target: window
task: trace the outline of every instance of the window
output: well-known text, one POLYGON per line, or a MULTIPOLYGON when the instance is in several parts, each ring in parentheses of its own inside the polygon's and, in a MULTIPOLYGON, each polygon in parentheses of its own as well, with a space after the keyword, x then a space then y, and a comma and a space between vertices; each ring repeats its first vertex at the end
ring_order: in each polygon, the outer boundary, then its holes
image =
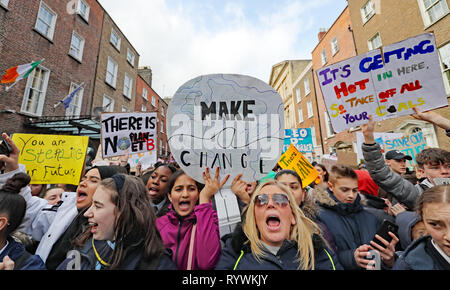
POLYGON ((339 50, 337 38, 335 36, 331 42, 331 47, 332 55, 335 55, 339 50))
POLYGON ((129 111, 128 107, 122 105, 122 112, 129 112, 129 111))
POLYGON ((70 47, 69 54, 81 62, 82 60, 83 53, 85 41, 84 38, 79 35, 74 31, 72 34, 71 44, 70 47))
MULTIPOLYGON (((80 116, 81 110, 82 100, 84 92, 84 88, 82 86, 76 93, 73 98, 69 106, 66 110, 66 116, 72 116, 76 117, 80 116)), ((69 95, 79 87, 79 84, 71 83, 69 93, 69 95)))
POLYGON ((310 92, 310 85, 309 78, 307 78, 304 80, 304 84, 305 96, 309 94, 310 92))
POLYGON ((161 133, 164 133, 164 122, 165 121, 161 120, 161 125, 160 129, 161 133))
POLYGON ((324 49, 321 54, 322 65, 325 65, 327 63, 327 59, 326 52, 324 49))
POLYGON ((316 133, 315 126, 311 126, 311 134, 313 146, 313 151, 314 150, 314 146, 315 148, 317 146, 316 133))
POLYGON ((37 20, 34 28, 47 38, 51 40, 53 39, 57 16, 57 14, 50 9, 44 2, 41 2, 38 14, 37 20))
POLYGON ((313 107, 312 102, 311 100, 307 102, 307 106, 308 118, 309 118, 313 117, 314 113, 313 112, 313 107))
POLYGON ((367 22, 375 13, 374 7, 372 1, 373 0, 370 0, 366 2, 366 3, 361 9, 361 15, 363 24, 367 22))
POLYGON ((370 39, 368 41, 368 46, 369 50, 373 50, 378 48, 382 46, 381 38, 380 33, 378 33, 370 39))
POLYGON ((448 6, 446 0, 419 0, 419 6, 421 11, 425 26, 428 26, 432 24, 443 17, 444 16, 449 12, 448 6))
POLYGON ((450 94, 450 43, 447 43, 446 45, 438 49, 443 71, 443 77, 447 94, 450 94))
POLYGON ((117 34, 113 29, 111 32, 110 41, 116 49, 120 51, 121 42, 121 38, 120 38, 119 34, 117 34))
POLYGON ((134 68, 135 62, 135 55, 128 47, 127 56, 127 60, 134 68))
POLYGON ((151 103, 155 108, 156 106, 156 101, 155 96, 152 95, 151 103))
POLYGON ((106 75, 106 82, 110 85, 115 88, 116 86, 117 76, 118 68, 118 64, 110 57, 108 57, 108 61, 106 75))
POLYGON ((125 72, 124 84, 123 93, 127 98, 131 99, 132 94, 133 82, 132 78, 126 73, 125 72))
POLYGON ((143 90, 142 97, 146 100, 148 100, 148 90, 145 88, 143 88, 143 90))
POLYGON ((301 95, 300 88, 296 88, 296 94, 297 102, 298 104, 301 100, 301 95))
POLYGON ((299 123, 303 123, 304 121, 303 115, 303 111, 301 107, 298 109, 298 115, 299 123))
POLYGON ((46 69, 41 67, 37 67, 34 71, 33 70, 28 78, 25 93, 21 109, 21 111, 27 113, 38 116, 41 116, 43 111, 43 107, 45 100, 46 92, 48 84, 49 79, 50 71, 46 69))
POLYGON ((85 20, 88 22, 89 20, 90 7, 85 0, 79 0, 78 3, 77 9, 77 13, 85 20))
POLYGON ((165 108, 163 107, 161 107, 161 115, 164 116, 165 114, 165 108))
POLYGON ((6 8, 8 7, 9 1, 10 0, 0 0, 0 6, 2 6, 6 8))
POLYGON ((106 95, 104 95, 103 100, 102 106, 105 112, 114 112, 114 99, 111 98, 106 95))
POLYGON ((146 106, 143 104, 141 107, 141 111, 144 112, 148 111, 147 110, 146 106))

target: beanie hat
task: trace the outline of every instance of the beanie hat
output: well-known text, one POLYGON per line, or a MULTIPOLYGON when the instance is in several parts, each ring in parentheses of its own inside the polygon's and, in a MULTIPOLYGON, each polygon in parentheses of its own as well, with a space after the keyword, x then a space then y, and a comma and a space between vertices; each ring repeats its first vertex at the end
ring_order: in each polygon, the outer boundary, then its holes
POLYGON ((358 190, 363 193, 375 196, 378 196, 378 193, 379 187, 373 180, 368 172, 364 170, 354 170, 358 177, 358 190))
POLYGON ((99 171, 101 179, 103 180, 111 177, 117 173, 120 173, 127 174, 127 171, 125 167, 114 165, 110 165, 112 166, 95 166, 89 169, 88 171, 89 171, 95 168, 99 171))

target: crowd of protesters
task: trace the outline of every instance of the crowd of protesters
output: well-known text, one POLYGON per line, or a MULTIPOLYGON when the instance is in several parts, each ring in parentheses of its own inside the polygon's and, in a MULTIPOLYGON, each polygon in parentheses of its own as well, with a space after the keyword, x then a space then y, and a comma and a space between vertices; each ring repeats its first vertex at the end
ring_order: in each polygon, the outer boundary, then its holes
MULTIPOLYGON (((398 151, 391 151, 383 155, 380 145, 374 140, 374 122, 370 116, 368 123, 362 126, 364 165, 356 169, 339 164, 328 167, 313 163, 321 178, 312 184, 304 184, 297 172, 275 168, 267 178, 257 181, 243 181, 241 173, 231 181, 231 189, 236 195, 242 215, 232 234, 220 235, 219 222, 213 197, 229 179, 227 174, 221 181, 219 168, 205 170, 202 183, 195 181, 174 162, 159 162, 145 172, 131 173, 126 163, 112 166, 94 165, 87 167, 78 186, 62 185, 30 185, 31 180, 24 165, 19 164, 19 149, 7 135, 2 135, 12 148, 9 155, 0 155, 3 166, 0 176, 0 270, 67 270, 71 269, 90 270, 114 269, 131 270, 346 270, 380 269, 385 270, 450 270, 450 185, 436 185, 437 178, 450 178, 450 152, 437 148, 425 149, 415 156, 418 176, 412 178, 406 167, 406 160, 411 158, 398 151), (391 225, 384 234, 379 230, 387 224, 391 225)), ((433 112, 416 112, 415 117, 432 123, 450 132, 449 120, 433 112)))

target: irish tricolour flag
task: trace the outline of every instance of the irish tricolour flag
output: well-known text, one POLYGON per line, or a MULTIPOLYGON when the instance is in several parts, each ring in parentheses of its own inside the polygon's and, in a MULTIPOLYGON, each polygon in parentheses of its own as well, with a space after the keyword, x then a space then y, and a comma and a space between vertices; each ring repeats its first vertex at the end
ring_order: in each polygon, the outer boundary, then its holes
POLYGON ((29 75, 43 60, 38 61, 30 63, 13 67, 10 68, 6 70, 6 72, 2 77, 0 82, 4 84, 15 83, 23 79, 26 79, 29 75))

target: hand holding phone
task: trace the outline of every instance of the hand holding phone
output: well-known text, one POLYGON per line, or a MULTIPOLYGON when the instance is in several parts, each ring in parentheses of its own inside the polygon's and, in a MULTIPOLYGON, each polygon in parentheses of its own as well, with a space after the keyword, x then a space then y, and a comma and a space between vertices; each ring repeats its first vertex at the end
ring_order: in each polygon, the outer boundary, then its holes
POLYGON ((0 141, 0 163, 4 166, 0 168, 1 170, 5 170, 6 172, 10 172, 16 170, 19 166, 19 156, 20 150, 11 139, 7 134, 3 133, 1 136, 0 141))
POLYGON ((393 266, 395 262, 395 245, 400 241, 397 237, 398 226, 395 224, 387 220, 384 220, 380 228, 375 235, 371 242, 370 241, 371 248, 379 252, 381 256, 383 263, 389 267, 393 266))

